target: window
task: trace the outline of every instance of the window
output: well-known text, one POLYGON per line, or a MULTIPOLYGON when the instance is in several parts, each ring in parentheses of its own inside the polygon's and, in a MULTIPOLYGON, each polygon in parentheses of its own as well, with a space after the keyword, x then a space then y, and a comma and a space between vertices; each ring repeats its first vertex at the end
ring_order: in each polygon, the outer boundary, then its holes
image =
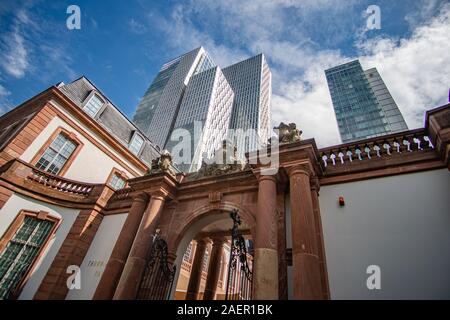
POLYGON ((104 104, 103 100, 96 94, 93 94, 91 98, 88 101, 83 108, 83 109, 86 113, 92 117, 96 117, 95 116, 104 104))
POLYGON ((79 144, 69 137, 69 134, 59 129, 59 133, 45 149, 45 150, 41 155, 35 166, 39 169, 44 170, 53 174, 59 174, 64 166, 77 148, 79 144))
POLYGON ((109 186, 114 189, 117 190, 122 189, 125 187, 126 183, 126 181, 124 177, 118 173, 117 172, 113 172, 113 173, 110 180, 109 181, 109 186))
POLYGON ((139 134, 135 133, 132 138, 130 143, 129 146, 130 151, 136 155, 139 154, 140 151, 144 142, 144 140, 139 134))
POLYGON ((192 248, 192 241, 188 246, 186 251, 183 256, 183 261, 190 262, 191 262, 192 248))
POLYGON ((0 299, 9 299, 17 297, 19 289, 32 268, 40 253, 47 243, 51 235, 55 230, 58 220, 48 216, 46 212, 32 212, 22 211, 6 233, 4 238, 0 242, 0 299))

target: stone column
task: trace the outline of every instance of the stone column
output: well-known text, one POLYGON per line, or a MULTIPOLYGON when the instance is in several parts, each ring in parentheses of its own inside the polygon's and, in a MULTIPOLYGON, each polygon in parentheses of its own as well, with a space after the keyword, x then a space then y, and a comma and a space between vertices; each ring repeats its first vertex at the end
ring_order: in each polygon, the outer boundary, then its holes
POLYGON ((155 234, 164 203, 164 195, 152 195, 149 205, 143 217, 128 257, 122 274, 116 290, 113 299, 117 300, 124 299, 135 299, 142 275, 145 268, 146 257, 151 247, 153 238, 151 237, 155 234))
POLYGON ((203 260, 205 255, 207 244, 206 239, 196 239, 197 244, 195 252, 194 259, 191 266, 191 271, 186 296, 186 300, 196 300, 199 292, 203 265, 203 260))
POLYGON ((295 299, 322 299, 322 294, 320 272, 320 268, 317 245, 315 227, 313 207, 310 185, 310 172, 307 165, 299 165, 288 169, 290 181, 291 219, 292 234, 293 283, 293 294, 295 299))
POLYGON ((278 225, 276 209, 277 204, 276 197, 277 192, 276 187, 276 176, 260 175, 258 178, 259 184, 256 223, 255 248, 255 256, 253 266, 253 299, 260 300, 275 299, 279 299, 278 280, 278 259, 277 236, 277 231, 278 225))
POLYGON ((149 197, 146 193, 141 193, 134 198, 129 212, 107 264, 95 293, 93 299, 98 300, 108 300, 112 299, 124 267, 126 261, 141 221, 142 220, 142 216, 147 206, 149 197))
POLYGON ((324 243, 322 226, 319 202, 319 191, 320 185, 317 177, 311 179, 311 191, 313 208, 314 212, 315 226, 316 238, 318 250, 318 254, 320 266, 321 278, 321 286, 323 294, 323 299, 329 299, 329 290, 328 277, 326 263, 325 247, 324 243))
POLYGON ((213 241, 211 252, 205 288, 203 300, 213 300, 215 296, 219 277, 220 267, 222 252, 223 244, 225 240, 222 236, 217 238, 212 238, 212 243, 213 241))

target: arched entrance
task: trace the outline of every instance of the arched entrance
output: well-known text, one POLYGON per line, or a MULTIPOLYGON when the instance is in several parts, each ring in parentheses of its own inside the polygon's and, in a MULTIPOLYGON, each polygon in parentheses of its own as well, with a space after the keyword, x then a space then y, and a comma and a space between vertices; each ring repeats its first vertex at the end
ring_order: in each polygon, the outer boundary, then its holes
POLYGON ((249 270, 251 271, 253 259, 253 242, 252 231, 255 222, 252 214, 244 208, 232 203, 223 203, 215 208, 201 207, 188 216, 192 217, 175 241, 176 245, 176 259, 174 263, 177 270, 171 296, 172 299, 205 300, 222 300, 226 298, 227 283, 229 290, 241 291, 246 294, 233 297, 244 299, 251 297, 251 282, 245 281, 240 272, 241 262, 234 266, 239 272, 239 276, 234 274, 234 269, 230 271, 230 253, 234 247, 232 243, 232 231, 234 223, 230 214, 237 213, 241 220, 240 225, 236 228, 242 236, 242 242, 245 247, 249 270))
MULTIPOLYGON (((300 143, 287 145, 280 152, 281 166, 276 175, 263 175, 258 165, 230 172, 206 171, 192 175, 174 174, 167 169, 158 169, 141 178, 130 181, 130 189, 120 192, 109 206, 110 210, 122 211, 130 208, 127 220, 112 253, 98 289, 98 297, 112 297, 116 299, 135 299, 138 288, 137 279, 141 279, 144 272, 147 254, 152 244, 152 238, 157 232, 167 243, 169 264, 176 266, 177 272, 170 298, 175 298, 184 256, 190 243, 202 233, 227 230, 232 225, 227 215, 236 209, 247 226, 249 235, 255 240, 252 283, 252 299, 280 299, 287 297, 287 262, 292 263, 292 278, 293 297, 299 299, 318 299, 328 296, 324 251, 320 244, 322 240, 318 194, 317 163, 313 158, 317 155, 312 144, 300 143), (289 257, 286 243, 286 231, 285 196, 290 193, 290 207, 292 246, 289 257), (207 229, 219 224, 224 230, 207 229)), ((194 287, 193 298, 199 298, 201 284, 194 287)), ((213 239, 208 235, 211 254, 213 239)), ((203 263, 201 258, 194 265, 198 266, 203 263)), ((188 292, 189 283, 186 287, 184 299, 188 292)), ((204 243, 206 253, 208 244, 204 243)), ((208 292, 206 283, 204 292, 208 292)), ((216 291, 212 298, 217 297, 216 291)))

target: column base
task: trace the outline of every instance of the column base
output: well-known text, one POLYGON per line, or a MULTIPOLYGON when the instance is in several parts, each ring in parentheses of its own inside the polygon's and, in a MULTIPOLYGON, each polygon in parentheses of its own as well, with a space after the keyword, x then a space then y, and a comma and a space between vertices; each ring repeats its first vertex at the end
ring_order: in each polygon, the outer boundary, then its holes
POLYGON ((136 295, 139 288, 141 278, 145 268, 146 260, 141 258, 133 257, 129 257, 126 264, 120 280, 113 298, 115 300, 131 300, 136 298, 136 295))
POLYGON ((107 276, 103 282, 102 280, 97 288, 93 298, 95 300, 108 300, 112 299, 115 290, 123 269, 125 263, 116 259, 113 259, 108 262, 107 268, 108 266, 108 272, 107 276))
POLYGON ((293 253, 293 270, 298 270, 298 273, 293 276, 294 279, 293 288, 294 299, 309 300, 319 300, 323 299, 323 292, 322 288, 319 258, 315 255, 304 253, 293 253))
POLYGON ((253 266, 253 299, 258 300, 278 300, 279 296, 278 287, 278 251, 274 249, 262 248, 255 248, 255 256, 253 266))

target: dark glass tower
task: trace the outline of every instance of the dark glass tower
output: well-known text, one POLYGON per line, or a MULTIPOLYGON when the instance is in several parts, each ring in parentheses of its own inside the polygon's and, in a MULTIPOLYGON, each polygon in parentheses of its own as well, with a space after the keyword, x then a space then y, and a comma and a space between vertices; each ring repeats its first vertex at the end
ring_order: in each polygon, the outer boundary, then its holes
POLYGON ((201 47, 170 61, 163 65, 158 74, 144 95, 137 107, 136 112, 133 118, 133 122, 155 143, 161 147, 164 147, 168 140, 174 125, 185 90, 192 76, 215 66, 214 63, 206 51, 201 47))
POLYGON ((391 133, 403 131, 408 129, 401 113, 376 69, 374 68, 364 71, 359 61, 355 60, 345 64, 334 67, 325 71, 326 76, 338 124, 341 139, 344 143, 367 138, 379 136, 391 133))

